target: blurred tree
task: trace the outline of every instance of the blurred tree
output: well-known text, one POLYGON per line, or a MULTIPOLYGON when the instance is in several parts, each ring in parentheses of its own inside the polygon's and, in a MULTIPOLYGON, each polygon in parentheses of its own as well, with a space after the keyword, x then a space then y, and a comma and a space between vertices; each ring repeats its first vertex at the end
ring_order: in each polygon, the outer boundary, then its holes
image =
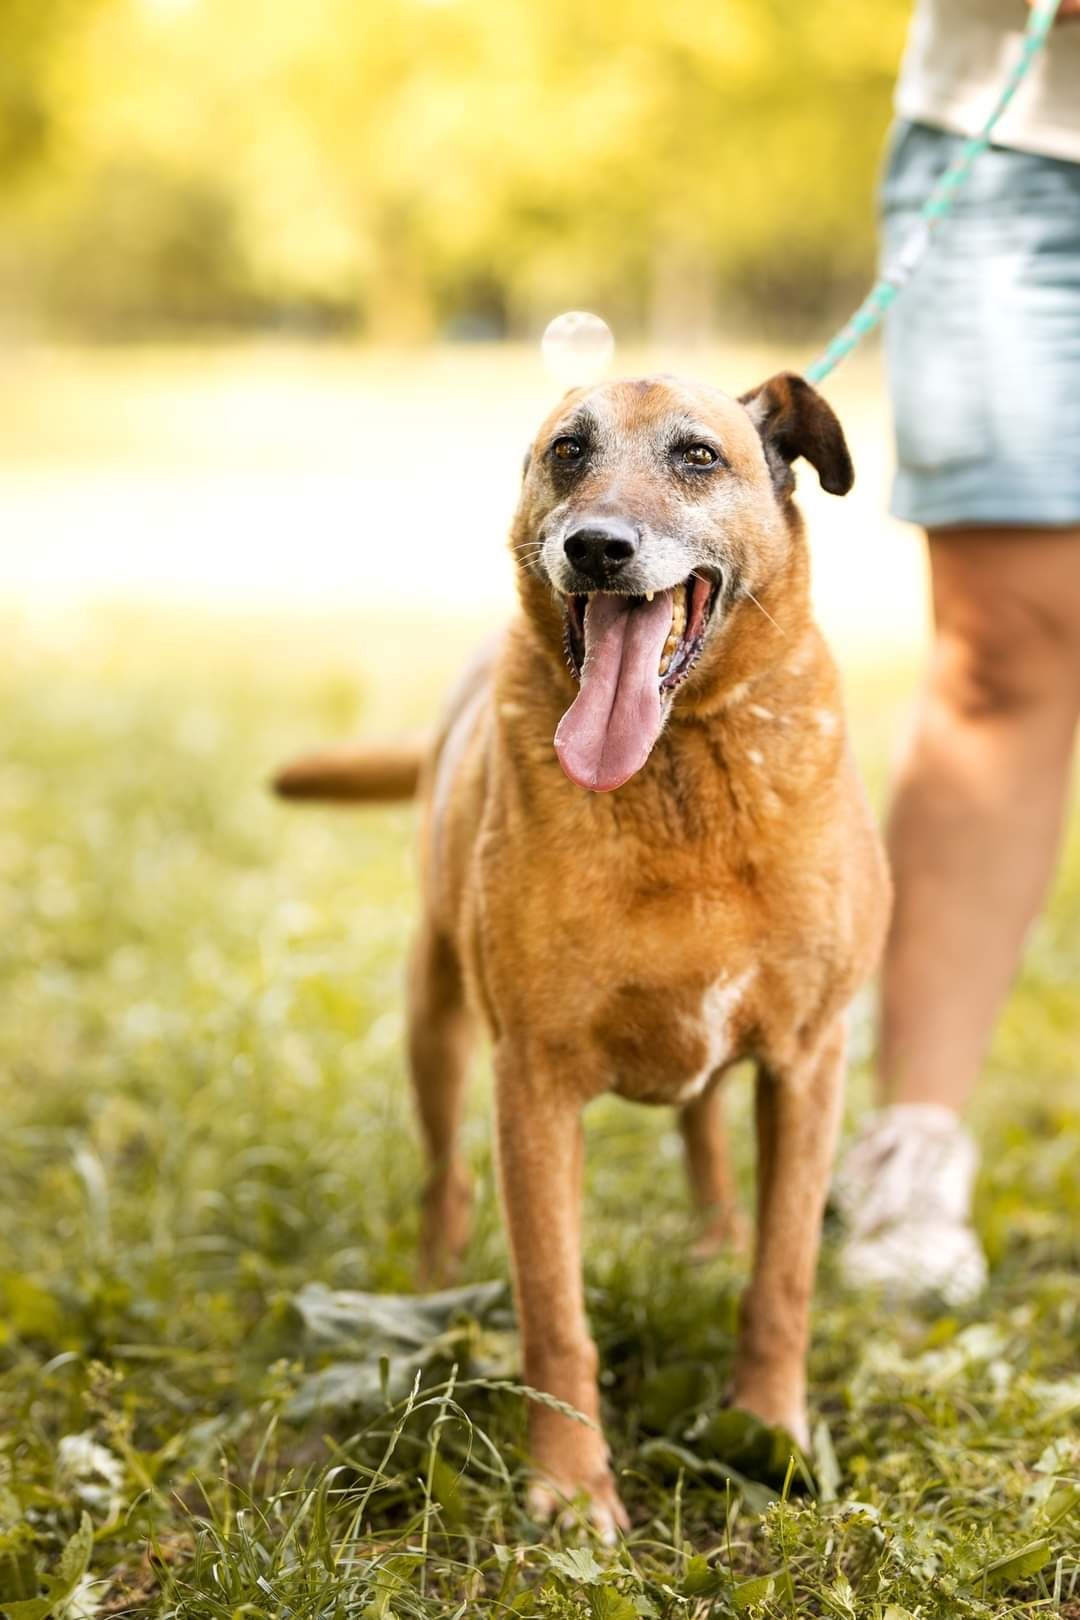
POLYGON ((0 23, 0 181, 12 186, 21 173, 41 159, 46 149, 50 126, 49 99, 46 88, 50 51, 59 33, 78 6, 78 0, 3 0, 0 23))
POLYGON ((0 185, 33 175, 34 204, 15 221, 14 237, 37 299, 65 318, 105 328, 182 320, 356 322, 379 338, 422 338, 440 327, 483 332, 534 330, 554 308, 594 303, 627 327, 703 328, 725 310, 799 322, 818 317, 868 271, 872 248, 872 186, 908 0, 882 0, 873 10, 825 0, 809 8, 792 0, 588 0, 308 0, 296 7, 251 0, 1 0, 19 42, 0 89, 5 125, 0 152, 0 185))

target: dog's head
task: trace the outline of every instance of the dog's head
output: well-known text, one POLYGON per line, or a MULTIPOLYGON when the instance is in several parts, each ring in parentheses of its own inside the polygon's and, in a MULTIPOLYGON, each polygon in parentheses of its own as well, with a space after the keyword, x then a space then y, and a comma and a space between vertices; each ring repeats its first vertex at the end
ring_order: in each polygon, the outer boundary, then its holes
POLYGON ((826 491, 840 495, 850 489, 854 474, 842 430, 831 408, 802 378, 783 373, 737 401, 713 388, 666 377, 614 382, 569 393, 542 426, 529 454, 512 538, 527 607, 557 629, 580 690, 558 728, 555 745, 563 769, 577 784, 601 792, 619 787, 644 764, 684 682, 689 693, 707 682, 722 654, 720 629, 779 571, 796 541, 792 463, 801 456, 812 462, 826 491))

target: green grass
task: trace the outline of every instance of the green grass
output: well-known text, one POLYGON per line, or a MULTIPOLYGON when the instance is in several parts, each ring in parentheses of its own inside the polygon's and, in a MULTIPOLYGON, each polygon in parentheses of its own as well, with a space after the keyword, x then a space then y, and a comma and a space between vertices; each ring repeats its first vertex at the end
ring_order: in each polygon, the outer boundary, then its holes
MULTIPOLYGON (((401 1294, 412 1287, 419 1172, 401 1057, 401 965, 414 903, 410 812, 341 813, 282 809, 262 791, 268 768, 299 741, 422 717, 454 656, 446 638, 403 685, 390 679, 397 627, 355 634, 263 624, 156 618, 7 630, 0 687, 5 743, 0 771, 0 1607, 14 1620, 54 1613, 203 1617, 483 1615, 639 1617, 1080 1615, 1080 936, 1080 843, 1074 826, 1060 883, 1000 1032, 974 1120, 986 1151, 978 1217, 995 1266, 991 1294, 968 1314, 888 1313, 840 1291, 826 1245, 812 1351, 817 1480, 811 1490, 718 1418, 742 1268, 729 1260, 694 1269, 684 1257, 690 1225, 670 1116, 606 1101, 590 1113, 587 1292, 604 1370, 606 1419, 635 1532, 613 1553, 576 1531, 545 1538, 522 1516, 524 1398, 503 1292, 431 1329, 420 1392, 411 1396, 413 1359, 354 1312, 337 1337, 306 1328, 295 1298, 306 1285, 401 1294), (294 1423, 297 1390, 329 1363, 368 1391, 363 1408, 294 1423)), ((481 1071, 467 1128, 480 1199, 466 1282, 505 1278, 481 1071)), ((909 681, 884 670, 851 682, 860 748, 877 791, 909 681)), ((734 1096, 744 1188, 751 1182, 746 1085, 734 1096)), ((851 1117, 867 1096, 865 1019, 851 1089, 851 1117)))

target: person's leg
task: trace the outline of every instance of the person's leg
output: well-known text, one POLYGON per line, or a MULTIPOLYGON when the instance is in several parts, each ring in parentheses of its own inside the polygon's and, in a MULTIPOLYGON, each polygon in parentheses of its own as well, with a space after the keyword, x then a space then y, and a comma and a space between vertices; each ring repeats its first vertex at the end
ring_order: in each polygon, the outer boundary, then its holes
POLYGON ((929 535, 935 630, 932 659, 908 751, 896 783, 888 835, 897 898, 884 963, 879 1082, 885 1103, 941 1104, 959 1112, 970 1098, 993 1024, 1020 957, 1025 932, 1040 908, 1054 864, 1080 701, 1080 530, 938 530, 929 535))
MULTIPOLYGON (((958 1305, 980 1291, 988 1270, 971 1214, 978 1149, 961 1116, 975 1084, 996 1018, 1053 869, 1080 698, 1080 377, 1080 231, 1080 165, 995 145, 982 155, 949 220, 886 320, 887 371, 896 433, 897 470, 890 505, 893 515, 928 530, 936 623, 933 655, 894 796, 889 837, 897 898, 884 967, 879 1082, 881 1106, 864 1120, 836 1178, 835 1192, 847 1229, 840 1265, 851 1282, 886 1286, 895 1297, 935 1293, 958 1305)), ((926 194, 957 157, 963 138, 930 126, 900 121, 893 135, 882 190, 885 259, 892 263, 913 237, 926 194)))
POLYGON ((835 1188, 849 1228, 840 1262, 849 1281, 908 1296, 931 1292, 958 1306, 978 1294, 988 1269, 970 1214, 978 1151, 958 1116, 971 1095, 992 1028, 1052 872, 1080 701, 1080 530, 937 530, 929 535, 935 622, 934 649, 909 745, 896 784, 888 834, 897 896, 884 964, 879 1079, 882 1107, 867 1118, 840 1171, 835 1188))

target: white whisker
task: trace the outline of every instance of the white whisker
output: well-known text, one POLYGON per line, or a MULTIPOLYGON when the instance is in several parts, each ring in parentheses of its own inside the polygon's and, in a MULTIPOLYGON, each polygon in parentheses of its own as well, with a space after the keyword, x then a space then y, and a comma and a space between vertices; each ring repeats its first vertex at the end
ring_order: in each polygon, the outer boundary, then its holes
POLYGON ((526 566, 533 566, 541 559, 544 549, 541 544, 530 549, 524 546, 514 546, 512 550, 518 561, 526 566))
POLYGON ((749 588, 744 586, 743 589, 745 596, 757 606, 759 610, 766 618, 782 635, 786 635, 786 631, 781 627, 769 612, 768 612, 749 588))

